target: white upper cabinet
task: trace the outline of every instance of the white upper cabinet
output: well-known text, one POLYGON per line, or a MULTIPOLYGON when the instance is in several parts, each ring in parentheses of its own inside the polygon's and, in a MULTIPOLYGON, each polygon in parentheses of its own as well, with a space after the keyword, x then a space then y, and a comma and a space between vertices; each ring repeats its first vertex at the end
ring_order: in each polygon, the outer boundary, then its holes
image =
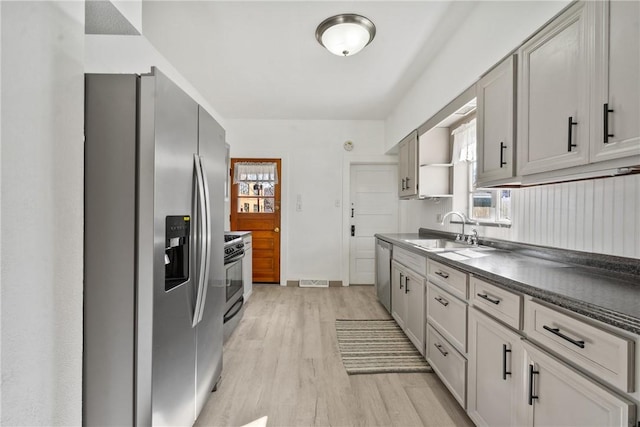
POLYGON ((592 162, 640 154, 640 2, 636 1, 595 2, 596 54, 596 73, 593 91, 592 114, 592 129, 593 141, 591 149, 591 158, 592 162))
POLYGON ((418 144, 417 131, 413 131, 399 143, 399 194, 400 198, 410 198, 416 196, 418 193, 418 183, 417 179, 418 173, 417 168, 418 144))
POLYGON ((523 183, 543 182, 549 178, 598 176, 598 172, 637 165, 640 160, 640 3, 636 1, 581 1, 575 3, 521 47, 518 54, 517 169, 523 183))
POLYGON ((514 104, 515 100, 516 60, 512 55, 480 79, 477 86, 477 182, 480 187, 489 183, 494 184, 497 180, 507 182, 513 177, 516 170, 514 166, 515 160, 515 114, 514 104))
POLYGON ((522 46, 518 52, 520 73, 518 93, 518 172, 524 175, 586 164, 589 152, 589 97, 590 43, 589 9, 584 2, 578 2, 522 46))

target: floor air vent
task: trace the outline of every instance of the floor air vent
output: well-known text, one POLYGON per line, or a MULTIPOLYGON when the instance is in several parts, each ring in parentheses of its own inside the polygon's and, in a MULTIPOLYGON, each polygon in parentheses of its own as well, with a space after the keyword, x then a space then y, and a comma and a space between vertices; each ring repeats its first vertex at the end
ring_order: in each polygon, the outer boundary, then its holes
POLYGON ((303 279, 299 281, 299 287, 329 287, 329 282, 330 281, 321 279, 319 280, 307 279, 303 279))

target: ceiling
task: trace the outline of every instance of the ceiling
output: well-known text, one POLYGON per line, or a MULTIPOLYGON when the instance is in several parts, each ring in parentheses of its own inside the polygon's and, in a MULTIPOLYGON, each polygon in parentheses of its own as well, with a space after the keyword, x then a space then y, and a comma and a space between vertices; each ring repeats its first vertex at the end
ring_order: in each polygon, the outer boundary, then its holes
POLYGON ((454 1, 158 1, 144 0, 142 11, 142 33, 198 90, 225 119, 320 119, 375 120, 385 119, 474 7, 474 2, 454 1), (315 29, 325 18, 340 13, 357 13, 372 19, 378 32, 373 42, 358 54, 350 57, 338 57, 323 49, 315 39, 315 29))

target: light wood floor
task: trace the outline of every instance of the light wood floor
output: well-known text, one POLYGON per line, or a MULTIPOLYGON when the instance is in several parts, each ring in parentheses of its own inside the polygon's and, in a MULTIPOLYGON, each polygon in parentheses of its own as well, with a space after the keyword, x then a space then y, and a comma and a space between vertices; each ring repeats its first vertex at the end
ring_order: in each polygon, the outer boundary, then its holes
POLYGON ((435 374, 403 374, 347 375, 342 364, 337 344, 334 319, 383 319, 391 317, 376 300, 374 288, 369 286, 358 286, 334 288, 298 288, 274 286, 254 286, 243 319, 224 348, 222 380, 196 422, 196 426, 240 426, 265 415, 269 417, 267 426, 472 426, 472 423, 435 374))

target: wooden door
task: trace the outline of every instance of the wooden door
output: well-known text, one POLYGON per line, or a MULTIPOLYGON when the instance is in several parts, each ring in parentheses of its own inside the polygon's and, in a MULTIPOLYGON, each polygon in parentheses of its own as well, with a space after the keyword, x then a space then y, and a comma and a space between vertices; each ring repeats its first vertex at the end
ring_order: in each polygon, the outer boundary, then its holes
POLYGON ((231 162, 231 214, 230 223, 232 231, 252 231, 253 283, 279 283, 280 279, 281 187, 282 178, 281 171, 281 159, 233 158, 231 162), (278 181, 253 180, 249 179, 241 182, 234 182, 235 169, 238 163, 275 163, 278 181))
POLYGON ((518 153, 519 159, 518 166, 519 174, 523 175, 561 169, 586 163, 589 151, 589 108, 587 96, 589 92, 588 73, 590 63, 589 40, 590 27, 587 23, 586 2, 578 2, 559 18, 537 34, 520 49, 518 56, 521 73, 520 86, 518 92, 518 153))
POLYGON ((375 277, 375 233, 396 233, 398 229, 398 196, 396 188, 397 172, 397 165, 378 165, 372 164, 370 165, 351 165, 350 182, 351 186, 350 193, 350 225, 353 231, 350 240, 350 257, 349 284, 373 284, 375 277))

